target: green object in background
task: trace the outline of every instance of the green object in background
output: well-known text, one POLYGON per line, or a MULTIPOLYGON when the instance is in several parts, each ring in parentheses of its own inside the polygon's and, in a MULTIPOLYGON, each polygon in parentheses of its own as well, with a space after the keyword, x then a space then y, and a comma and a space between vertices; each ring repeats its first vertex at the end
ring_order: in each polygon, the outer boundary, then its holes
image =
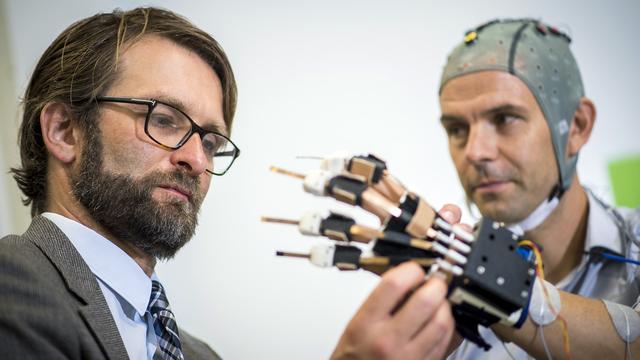
POLYGON ((608 168, 616 205, 633 208, 640 206, 640 154, 609 162, 608 168))

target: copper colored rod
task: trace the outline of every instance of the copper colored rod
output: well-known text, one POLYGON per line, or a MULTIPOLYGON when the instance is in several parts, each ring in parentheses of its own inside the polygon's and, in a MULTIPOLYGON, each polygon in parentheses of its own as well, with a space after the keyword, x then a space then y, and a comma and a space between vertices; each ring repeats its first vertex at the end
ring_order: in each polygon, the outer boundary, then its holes
POLYGON ((281 251, 277 251, 275 256, 297 257, 295 258, 310 258, 310 255, 308 254, 297 253, 281 251))
POLYGON ((420 239, 411 239, 410 244, 410 246, 424 250, 431 250, 433 246, 432 242, 420 239))
POLYGON ((355 225, 351 226, 350 231, 351 235, 371 240, 375 238, 379 238, 384 236, 384 232, 364 226, 355 224, 357 225, 355 225))
POLYGON ((280 168, 275 166, 271 166, 270 169, 270 171, 282 174, 301 179, 305 179, 305 175, 300 173, 298 173, 280 168))
POLYGON ((283 224, 298 225, 299 223, 299 221, 297 220, 293 220, 277 218, 267 217, 264 216, 260 218, 262 222, 277 223, 283 224))
MULTIPOLYGON (((362 265, 369 266, 373 265, 374 266, 384 266, 389 265, 389 258, 380 256, 374 256, 372 257, 360 257, 360 264, 362 265)), ((422 266, 429 266, 433 265, 436 261, 432 258, 413 258, 408 261, 413 261, 417 263, 422 266)))
POLYGON ((393 204, 385 197, 373 188, 367 188, 362 194, 362 203, 361 207, 377 216, 382 223, 390 216, 396 217, 400 217, 402 210, 393 204))

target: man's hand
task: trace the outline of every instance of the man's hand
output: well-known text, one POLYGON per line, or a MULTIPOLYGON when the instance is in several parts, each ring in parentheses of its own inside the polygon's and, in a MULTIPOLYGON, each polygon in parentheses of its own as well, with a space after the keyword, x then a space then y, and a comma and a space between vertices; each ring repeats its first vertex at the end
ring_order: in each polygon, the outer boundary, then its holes
POLYGON ((446 299, 447 285, 442 278, 435 276, 423 284, 425 274, 420 266, 414 263, 408 262, 386 272, 381 281, 348 324, 332 356, 334 360, 343 359, 441 359, 446 351, 454 331, 454 324, 449 304, 446 299))

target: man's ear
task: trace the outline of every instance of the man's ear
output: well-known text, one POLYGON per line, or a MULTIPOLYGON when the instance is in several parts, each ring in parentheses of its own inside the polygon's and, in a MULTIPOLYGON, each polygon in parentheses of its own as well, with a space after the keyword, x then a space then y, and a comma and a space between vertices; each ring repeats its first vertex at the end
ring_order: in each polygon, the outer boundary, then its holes
POLYGON ((49 154, 60 161, 61 163, 68 164, 72 163, 80 153, 79 142, 80 131, 77 127, 77 122, 73 120, 73 115, 66 104, 55 102, 50 102, 45 105, 40 114, 40 123, 43 140, 49 154))
POLYGON ((589 139, 595 122, 596 114, 596 110, 595 106, 591 100, 585 97, 582 97, 577 108, 572 121, 567 144, 567 157, 575 156, 589 139))

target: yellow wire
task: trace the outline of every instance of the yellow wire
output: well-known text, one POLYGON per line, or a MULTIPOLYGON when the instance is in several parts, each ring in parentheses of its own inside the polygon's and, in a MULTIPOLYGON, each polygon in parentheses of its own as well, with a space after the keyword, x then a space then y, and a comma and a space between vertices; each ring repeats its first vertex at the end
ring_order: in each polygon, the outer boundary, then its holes
POLYGON ((529 247, 533 250, 536 261, 536 274, 541 282, 544 296, 552 312, 557 318, 560 322, 561 329, 562 329, 564 349, 566 359, 571 359, 570 347, 568 329, 566 321, 559 313, 552 303, 547 289, 542 282, 544 279, 544 271, 542 265, 542 258, 540 250, 537 244, 530 240, 523 240, 518 243, 519 246, 525 246, 529 247))

